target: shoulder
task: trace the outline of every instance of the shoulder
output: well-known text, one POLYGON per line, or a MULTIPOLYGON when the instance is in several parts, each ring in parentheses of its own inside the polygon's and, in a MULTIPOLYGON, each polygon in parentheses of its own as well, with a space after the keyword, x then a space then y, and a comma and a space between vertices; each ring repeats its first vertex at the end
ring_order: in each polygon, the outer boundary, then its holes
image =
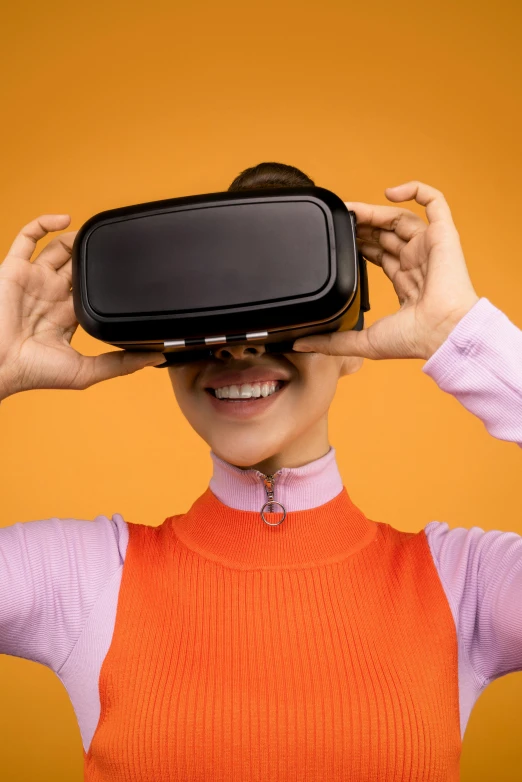
POLYGON ((517 533, 509 531, 495 530, 487 531, 477 526, 451 528, 446 522, 432 521, 425 526, 424 531, 434 557, 439 565, 452 569, 459 567, 472 568, 477 571, 490 565, 493 560, 498 564, 508 554, 519 551, 522 546, 522 537, 517 533))
POLYGON ((92 519, 65 518, 53 517, 45 519, 18 522, 0 529, 0 550, 4 553, 18 551, 29 559, 45 560, 50 567, 54 561, 62 567, 67 563, 107 562, 116 567, 124 562, 128 541, 128 524, 120 514, 115 514, 110 518, 101 514, 92 519))
POLYGON ((450 528, 446 522, 431 521, 424 529, 433 558, 441 579, 450 595, 451 600, 458 605, 471 595, 471 599, 483 599, 486 591, 503 578, 507 570, 522 565, 522 537, 515 532, 496 530, 487 531, 479 526, 450 528))

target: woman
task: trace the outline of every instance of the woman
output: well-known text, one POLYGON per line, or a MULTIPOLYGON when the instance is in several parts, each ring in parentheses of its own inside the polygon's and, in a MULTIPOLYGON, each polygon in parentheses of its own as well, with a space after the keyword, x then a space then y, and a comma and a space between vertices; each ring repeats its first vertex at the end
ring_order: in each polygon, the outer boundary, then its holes
MULTIPOLYGON (((428 224, 408 209, 349 202, 358 217, 358 247, 392 281, 401 309, 362 331, 303 338, 288 355, 267 354, 262 345, 230 345, 217 349, 214 360, 168 368, 177 401, 192 427, 211 447, 214 472, 208 489, 185 514, 169 517, 158 527, 128 523, 118 514, 92 521, 56 518, 15 524, 0 531, 1 571, 0 652, 39 661, 54 670, 67 689, 77 714, 83 739, 86 781, 246 780, 458 780, 462 736, 474 701, 489 682, 510 671, 522 670, 522 538, 515 533, 458 528, 434 520, 415 535, 366 518, 344 489, 328 439, 327 414, 339 377, 358 371, 364 359, 423 358, 423 371, 483 421, 490 435, 522 445, 522 332, 486 298, 479 298, 472 286, 449 207, 440 191, 417 181, 386 190, 389 201, 415 200, 426 207, 428 224), (260 511, 272 499, 287 515, 260 511)), ((32 252, 43 235, 69 226, 68 215, 43 215, 22 228, 0 270, 0 399, 31 388, 81 388, 164 361, 162 354, 111 352, 95 357, 80 356, 69 344, 76 327, 71 294, 71 247, 76 231, 57 235, 31 263, 32 252)), ((264 163, 240 173, 229 189, 315 184, 302 171, 282 164, 264 163)))

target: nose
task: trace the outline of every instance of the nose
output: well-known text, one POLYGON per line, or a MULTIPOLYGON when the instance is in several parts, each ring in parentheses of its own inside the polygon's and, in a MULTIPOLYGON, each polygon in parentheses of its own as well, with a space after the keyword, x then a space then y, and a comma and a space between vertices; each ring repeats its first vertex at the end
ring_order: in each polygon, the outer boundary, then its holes
POLYGON ((213 350, 215 358, 223 360, 227 360, 234 358, 239 360, 253 356, 260 356, 266 352, 264 344, 241 343, 235 344, 231 343, 213 350))

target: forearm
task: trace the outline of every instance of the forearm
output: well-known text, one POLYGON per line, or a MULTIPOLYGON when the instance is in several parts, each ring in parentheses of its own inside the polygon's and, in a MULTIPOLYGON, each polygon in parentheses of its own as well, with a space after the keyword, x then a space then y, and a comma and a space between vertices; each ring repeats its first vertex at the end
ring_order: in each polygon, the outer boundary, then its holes
POLYGON ((483 421, 488 432, 499 439, 515 442, 522 448, 522 331, 500 310, 483 296, 456 325, 447 338, 424 365, 422 371, 433 379, 442 390, 455 396, 463 406, 483 421))

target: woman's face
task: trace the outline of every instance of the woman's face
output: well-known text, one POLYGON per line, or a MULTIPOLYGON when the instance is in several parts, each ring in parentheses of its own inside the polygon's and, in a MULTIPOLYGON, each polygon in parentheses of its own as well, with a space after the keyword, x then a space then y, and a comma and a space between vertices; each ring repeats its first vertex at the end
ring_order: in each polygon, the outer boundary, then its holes
POLYGON ((215 359, 168 367, 170 378, 178 404, 189 423, 219 457, 239 467, 262 467, 264 463, 271 465, 274 458, 279 466, 299 466, 324 454, 328 448, 327 415, 340 376, 358 371, 364 361, 360 358, 348 358, 309 353, 294 353, 280 354, 266 353, 264 346, 248 343, 215 349, 215 359))

